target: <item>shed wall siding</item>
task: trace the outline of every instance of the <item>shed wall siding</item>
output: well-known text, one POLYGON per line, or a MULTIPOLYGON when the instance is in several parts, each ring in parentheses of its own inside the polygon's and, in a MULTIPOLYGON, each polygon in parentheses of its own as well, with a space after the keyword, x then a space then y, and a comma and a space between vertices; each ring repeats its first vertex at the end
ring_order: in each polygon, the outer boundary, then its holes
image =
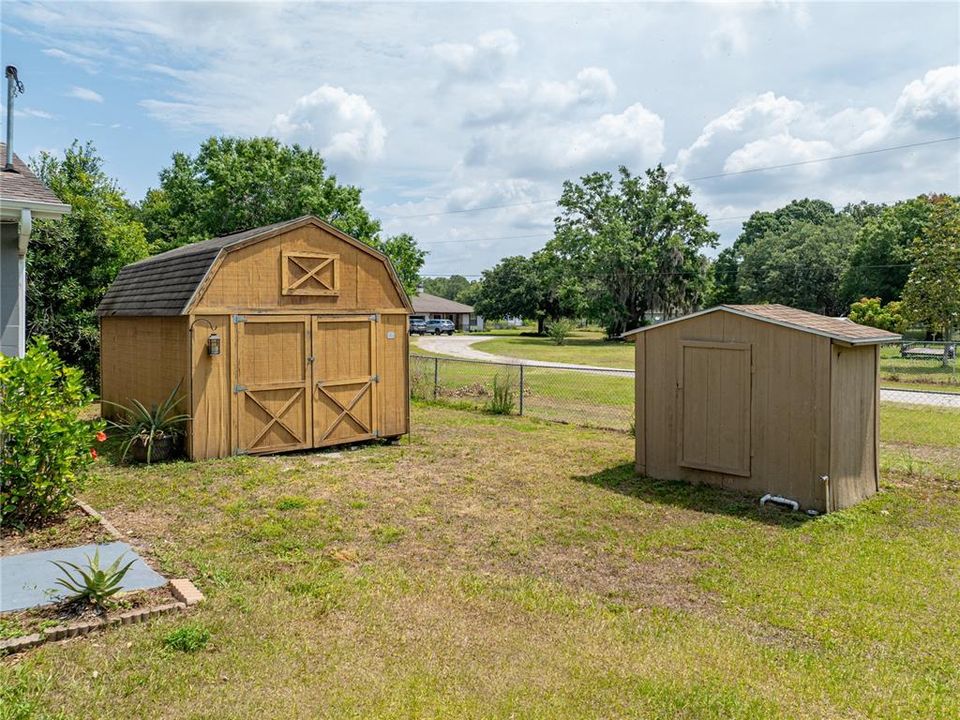
POLYGON ((204 313, 256 311, 261 312, 279 311, 330 312, 363 310, 368 311, 397 309, 406 313, 404 305, 382 261, 316 226, 304 226, 229 252, 208 284, 200 289, 200 296, 192 311, 204 313), (312 295, 283 295, 282 253, 298 251, 339 255, 339 294, 326 296, 312 295))
POLYGON ((832 414, 834 421, 831 438, 831 469, 830 474, 831 510, 849 507, 877 491, 878 471, 876 455, 877 369, 878 348, 874 346, 860 347, 845 347, 836 344, 832 349, 832 414))
POLYGON ((190 412, 189 332, 188 317, 103 317, 101 321, 101 393, 103 414, 108 417, 115 416, 118 410, 107 403, 115 403, 128 406, 134 398, 149 407, 166 399, 177 385, 181 383, 180 394, 186 397, 181 406, 181 412, 190 412))
POLYGON ((381 318, 379 329, 381 335, 379 340, 381 377, 380 388, 380 398, 382 417, 382 435, 390 437, 408 432, 408 376, 407 365, 409 336, 406 315, 386 315, 381 318))
POLYGON ((232 393, 230 367, 232 355, 230 324, 230 315, 194 316, 191 330, 192 394, 192 421, 190 455, 191 459, 205 459, 228 456, 233 452, 230 443, 230 397, 232 393), (213 325, 221 340, 221 355, 212 357, 207 354, 207 340, 214 331, 206 323, 213 325))
POLYGON ((824 487, 817 478, 828 473, 830 428, 829 339, 719 311, 644 332, 645 396, 643 402, 646 474, 654 477, 709 483, 759 494, 771 491, 794 498, 805 506, 825 509, 824 487), (750 475, 744 477, 680 466, 678 434, 679 369, 681 340, 751 343, 753 364, 750 415, 751 449, 750 475))

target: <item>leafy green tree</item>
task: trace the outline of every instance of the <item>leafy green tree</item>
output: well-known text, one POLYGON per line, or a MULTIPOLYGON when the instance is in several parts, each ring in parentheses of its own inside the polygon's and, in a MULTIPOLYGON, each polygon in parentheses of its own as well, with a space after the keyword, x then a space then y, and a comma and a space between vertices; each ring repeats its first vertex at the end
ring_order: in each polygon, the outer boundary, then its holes
POLYGON ((158 252, 201 240, 311 214, 324 219, 351 236, 385 251, 391 257, 409 293, 415 289, 425 255, 409 234, 381 240, 379 222, 370 216, 361 203, 361 190, 354 186, 339 184, 335 176, 327 174, 325 162, 317 151, 297 145, 286 145, 270 137, 247 138, 211 137, 202 143, 197 154, 174 153, 171 165, 160 171, 160 187, 149 191, 139 210, 152 250, 158 252))
POLYGON ((59 221, 36 221, 27 253, 27 326, 30 337, 47 336, 51 347, 66 363, 81 368, 88 383, 95 388, 98 382, 99 350, 99 331, 95 309, 122 266, 146 256, 149 250, 141 223, 136 218, 136 212, 117 185, 103 170, 103 163, 92 144, 74 141, 61 158, 45 151, 31 161, 32 170, 62 201, 71 205, 72 212, 59 221))
POLYGON ((419 247, 412 235, 405 233, 383 239, 376 237, 366 242, 382 252, 390 258, 400 280, 409 295, 414 295, 420 280, 419 273, 424 263, 427 253, 419 247))
POLYGON ((883 306, 880 298, 864 298, 852 304, 848 318, 853 322, 898 333, 902 333, 906 327, 906 320, 902 311, 902 304, 898 301, 892 301, 883 306))
POLYGON ((920 235, 913 240, 912 249, 913 266, 903 291, 903 307, 907 315, 913 320, 940 334, 944 339, 949 339, 951 331, 960 326, 960 202, 948 195, 930 197, 931 207, 930 216, 920 235))
POLYGON ((611 337, 645 323, 652 312, 672 314, 693 309, 701 302, 707 283, 707 263, 701 249, 716 244, 717 235, 708 229, 708 220, 691 201, 689 186, 670 183, 665 169, 659 165, 636 177, 625 167, 620 167, 616 180, 611 173, 599 172, 582 177, 579 182, 565 182, 559 203, 560 214, 555 223, 555 236, 546 247, 563 261, 570 272, 582 279, 583 297, 587 298, 587 314, 602 321, 611 337))
POLYGON ((841 288, 841 279, 846 269, 857 230, 857 222, 847 215, 837 215, 831 220, 821 224, 805 221, 798 221, 788 224, 785 229, 771 230, 745 248, 738 273, 739 292, 744 302, 751 303, 776 302, 827 315, 845 315, 847 303, 841 288))
POLYGON ((451 300, 457 300, 459 295, 468 290, 473 283, 461 275, 455 274, 448 277, 437 277, 423 278, 421 284, 425 292, 433 295, 451 300))
MULTIPOLYGON (((720 252, 712 268, 712 282, 710 292, 705 304, 709 306, 743 302, 738 279, 738 270, 746 249, 769 232, 782 232, 794 222, 806 222, 819 225, 831 220, 836 214, 833 206, 826 201, 806 198, 792 201, 783 207, 773 211, 756 211, 744 223, 740 234, 731 247, 720 252)), ((859 206, 848 206, 852 215, 859 206)))
POLYGON ((508 317, 530 318, 538 316, 540 292, 532 259, 522 256, 511 256, 503 259, 492 269, 484 271, 474 305, 476 313, 489 319, 508 317))
POLYGON ((867 218, 858 232, 855 244, 850 256, 850 266, 843 279, 843 290, 848 299, 877 296, 884 303, 900 298, 912 266, 912 241, 921 234, 930 217, 931 203, 929 197, 921 196, 885 208, 877 214, 867 218))

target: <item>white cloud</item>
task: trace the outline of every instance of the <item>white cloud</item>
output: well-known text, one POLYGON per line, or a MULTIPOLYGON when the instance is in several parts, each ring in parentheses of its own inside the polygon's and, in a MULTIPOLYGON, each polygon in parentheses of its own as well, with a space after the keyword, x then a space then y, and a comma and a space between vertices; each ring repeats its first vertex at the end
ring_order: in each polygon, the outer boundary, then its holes
POLYGON ((496 75, 503 69, 507 61, 518 55, 520 45, 517 37, 509 29, 500 29, 481 34, 471 43, 456 43, 446 42, 434 44, 431 49, 436 57, 451 75, 466 78, 474 78, 496 75))
POLYGON ((77 86, 73 86, 66 94, 66 96, 84 101, 102 103, 104 99, 102 95, 88 88, 77 86))
POLYGON ((288 112, 278 114, 274 120, 271 132, 284 141, 309 145, 320 151, 325 157, 337 160, 365 161, 378 159, 382 155, 387 132, 377 112, 362 95, 348 93, 344 88, 325 85, 299 98, 288 112))
POLYGON ((41 52, 49 57, 52 57, 66 63, 76 65, 90 72, 95 72, 97 65, 94 61, 76 54, 65 51, 59 48, 46 48, 41 52))
POLYGON ((748 30, 742 21, 738 18, 732 18, 723 22, 711 32, 704 47, 703 52, 706 57, 729 56, 744 55, 749 47, 748 30))
POLYGON ((532 100, 533 104, 546 109, 561 110, 579 104, 588 104, 599 103, 611 100, 616 95, 616 86, 608 70, 600 67, 588 67, 579 71, 573 80, 566 82, 543 82, 535 89, 532 100))
POLYGON ((894 121, 907 122, 919 126, 939 126, 945 124, 955 129, 960 122, 960 65, 953 65, 930 70, 920 79, 914 80, 906 86, 898 99, 893 113, 894 121))
POLYGON ((41 119, 52 119, 56 116, 43 110, 26 107, 23 108, 14 110, 15 116, 22 117, 31 117, 41 119))
POLYGON ((662 118, 638 102, 617 113, 608 113, 581 120, 556 119, 552 122, 540 118, 512 127, 495 127, 479 136, 465 158, 466 165, 498 166, 513 175, 541 176, 546 173, 576 173, 599 169, 609 169, 620 164, 642 167, 658 161, 664 150, 664 123, 662 118))

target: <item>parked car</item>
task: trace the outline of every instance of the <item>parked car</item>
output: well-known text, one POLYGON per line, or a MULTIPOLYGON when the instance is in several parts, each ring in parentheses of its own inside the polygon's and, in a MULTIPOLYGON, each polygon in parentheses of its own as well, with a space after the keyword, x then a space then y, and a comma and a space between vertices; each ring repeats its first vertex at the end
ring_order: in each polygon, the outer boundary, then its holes
POLYGON ((426 333, 426 324, 424 320, 420 319, 411 319, 409 322, 409 334, 411 335, 418 334, 422 336, 426 333))
POLYGON ((455 325, 451 320, 445 319, 432 319, 425 322, 425 333, 438 335, 442 334, 453 335, 455 330, 455 325))

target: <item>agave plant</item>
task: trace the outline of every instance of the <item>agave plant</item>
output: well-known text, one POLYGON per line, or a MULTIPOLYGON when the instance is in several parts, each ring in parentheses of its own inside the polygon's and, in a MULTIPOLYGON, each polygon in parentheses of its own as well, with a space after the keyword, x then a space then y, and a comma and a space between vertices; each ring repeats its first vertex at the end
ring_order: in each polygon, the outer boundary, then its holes
POLYGON ((189 415, 176 412, 176 406, 186 397, 178 394, 180 390, 180 382, 165 400, 148 408, 140 400, 132 399, 132 407, 111 403, 121 411, 118 419, 108 420, 109 424, 123 440, 121 447, 121 460, 125 460, 132 446, 137 442, 144 447, 146 462, 150 464, 158 443, 162 441, 170 442, 183 434, 185 423, 191 419, 189 415))
POLYGON ((63 576, 57 579, 55 583, 66 589, 71 594, 65 599, 69 602, 88 602, 103 611, 108 599, 120 591, 123 578, 134 563, 135 559, 122 566, 123 554, 105 569, 100 567, 99 549, 91 557, 87 555, 87 566, 83 567, 69 561, 50 561, 61 570, 63 576))

